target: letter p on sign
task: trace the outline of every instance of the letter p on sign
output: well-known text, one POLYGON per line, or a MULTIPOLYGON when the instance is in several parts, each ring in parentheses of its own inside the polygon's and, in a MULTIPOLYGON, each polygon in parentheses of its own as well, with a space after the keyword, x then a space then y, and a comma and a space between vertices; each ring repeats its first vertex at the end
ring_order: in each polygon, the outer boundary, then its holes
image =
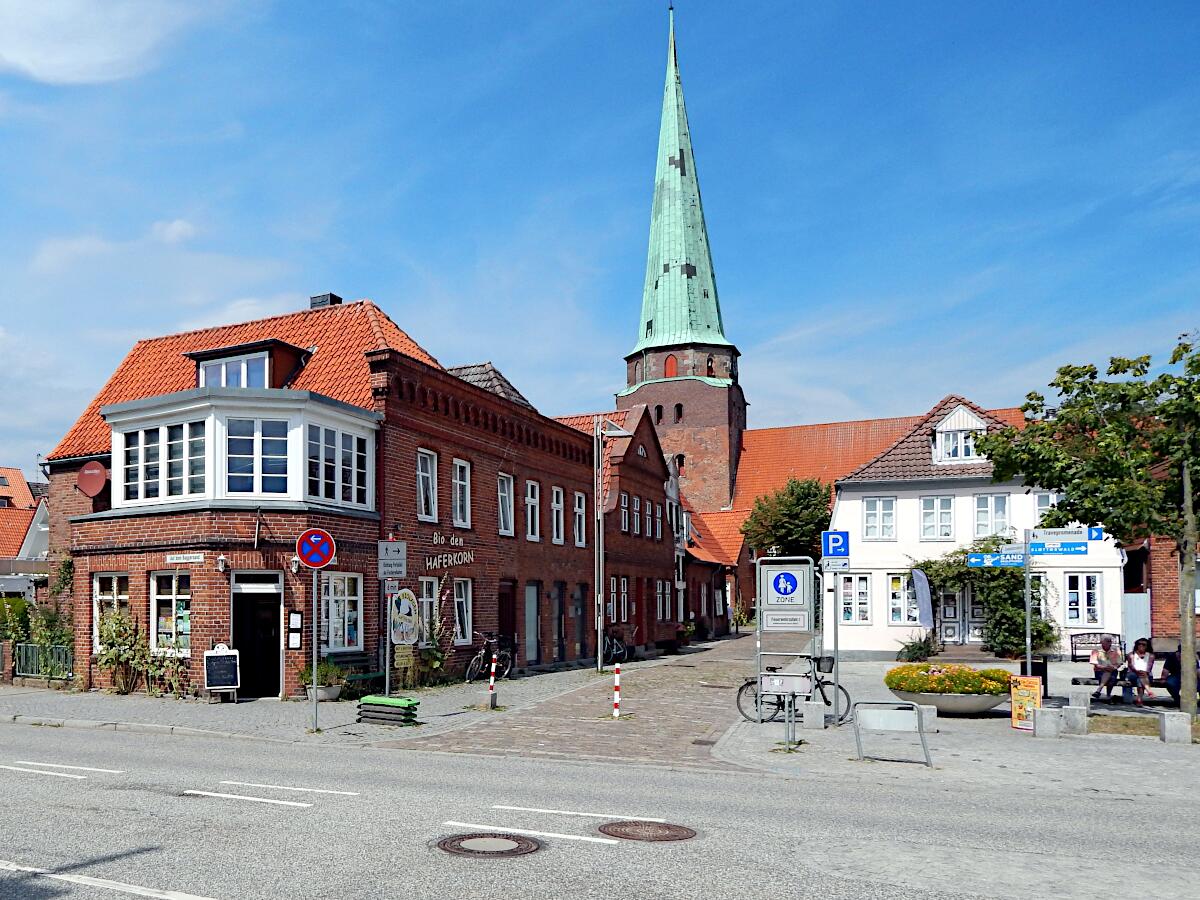
POLYGON ((822 542, 822 556, 830 558, 849 557, 849 533, 845 531, 823 531, 821 536, 822 542))

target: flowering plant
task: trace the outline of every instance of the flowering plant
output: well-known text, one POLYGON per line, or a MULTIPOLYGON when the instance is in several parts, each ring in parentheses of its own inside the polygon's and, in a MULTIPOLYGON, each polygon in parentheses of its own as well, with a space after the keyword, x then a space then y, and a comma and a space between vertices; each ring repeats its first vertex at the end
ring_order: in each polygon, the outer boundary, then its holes
POLYGON ((1009 692, 1011 674, 1003 669, 979 669, 960 664, 914 663, 898 666, 888 671, 884 678, 885 684, 889 689, 918 693, 961 694, 986 694, 999 695, 1009 692))

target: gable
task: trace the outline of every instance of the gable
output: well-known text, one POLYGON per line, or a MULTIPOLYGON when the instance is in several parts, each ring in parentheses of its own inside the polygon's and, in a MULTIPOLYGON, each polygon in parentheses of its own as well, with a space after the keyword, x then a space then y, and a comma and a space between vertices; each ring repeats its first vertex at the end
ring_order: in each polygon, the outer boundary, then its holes
POLYGON ((988 423, 964 404, 960 404, 937 423, 936 430, 940 432, 973 430, 978 431, 987 430, 988 423))

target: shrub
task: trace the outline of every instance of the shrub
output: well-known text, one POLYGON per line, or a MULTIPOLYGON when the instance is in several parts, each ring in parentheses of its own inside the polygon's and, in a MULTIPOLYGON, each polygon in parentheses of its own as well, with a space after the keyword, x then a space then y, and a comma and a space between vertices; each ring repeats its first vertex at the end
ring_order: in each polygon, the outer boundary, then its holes
POLYGON ((16 643, 22 643, 28 639, 29 631, 29 605, 23 597, 13 596, 0 599, 0 640, 10 640, 16 643))
POLYGON ((100 651, 96 658, 99 669, 111 673, 114 691, 119 694, 129 694, 135 689, 139 679, 148 667, 149 649, 147 640, 136 622, 123 612, 115 609, 103 611, 98 624, 98 636, 100 651))
MULTIPOLYGON (((321 660, 317 667, 317 676, 318 686, 332 686, 344 684, 345 679, 345 671, 329 660, 321 660)), ((312 685, 312 668, 310 663, 299 669, 298 673, 301 684, 307 687, 312 685)))
POLYGON ((1012 674, 1000 669, 977 670, 967 665, 927 663, 911 663, 893 668, 885 676, 885 685, 890 689, 918 693, 963 694, 989 694, 998 695, 1008 693, 1012 674))
POLYGON ((919 637, 912 637, 903 642, 897 654, 897 660, 904 662, 921 662, 938 652, 938 642, 934 630, 931 629, 919 637))

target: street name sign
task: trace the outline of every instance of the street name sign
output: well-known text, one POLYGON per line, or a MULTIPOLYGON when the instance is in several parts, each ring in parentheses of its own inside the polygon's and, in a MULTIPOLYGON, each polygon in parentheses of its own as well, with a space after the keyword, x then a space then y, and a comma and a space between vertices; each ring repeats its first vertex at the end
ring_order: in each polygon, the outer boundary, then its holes
POLYGON ((1088 551, 1087 541, 1031 541, 1029 545, 1029 555, 1086 555, 1088 551))
POLYGON ((998 568, 1021 567, 1025 565, 1024 553, 967 553, 967 567, 972 568, 998 568))
POLYGON ((1024 544, 1007 544, 1001 546, 1000 551, 1001 553, 1010 554, 1022 554, 1025 552, 1026 548, 1024 544))
POLYGON ((1034 542, 1048 542, 1081 541, 1087 540, 1087 531, 1083 528, 1043 528, 1033 529, 1030 534, 1030 540, 1034 542))

